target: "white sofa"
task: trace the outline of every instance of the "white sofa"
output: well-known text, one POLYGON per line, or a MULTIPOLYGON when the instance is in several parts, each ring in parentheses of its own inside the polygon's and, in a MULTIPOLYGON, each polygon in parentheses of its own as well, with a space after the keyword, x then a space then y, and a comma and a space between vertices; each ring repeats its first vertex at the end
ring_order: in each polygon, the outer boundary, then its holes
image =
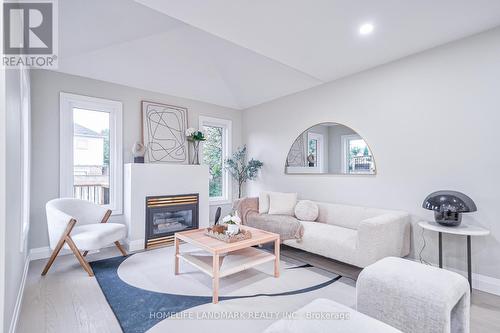
POLYGON ((319 215, 315 222, 299 221, 303 227, 303 236, 301 240, 290 239, 283 241, 286 245, 324 256, 359 267, 365 267, 385 257, 392 256, 403 257, 409 254, 410 246, 410 221, 409 214, 405 212, 330 203, 316 202, 319 209, 319 215))

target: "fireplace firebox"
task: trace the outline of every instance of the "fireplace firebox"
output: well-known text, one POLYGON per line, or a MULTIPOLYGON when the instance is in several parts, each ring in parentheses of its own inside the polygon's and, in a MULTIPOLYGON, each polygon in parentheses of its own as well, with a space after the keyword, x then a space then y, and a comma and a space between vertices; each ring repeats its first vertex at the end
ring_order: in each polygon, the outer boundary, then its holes
POLYGON ((183 195, 152 196, 146 197, 146 237, 145 248, 149 249, 173 244, 174 236, 175 232, 184 231, 198 228, 199 224, 198 216, 199 216, 199 194, 185 194, 183 195))

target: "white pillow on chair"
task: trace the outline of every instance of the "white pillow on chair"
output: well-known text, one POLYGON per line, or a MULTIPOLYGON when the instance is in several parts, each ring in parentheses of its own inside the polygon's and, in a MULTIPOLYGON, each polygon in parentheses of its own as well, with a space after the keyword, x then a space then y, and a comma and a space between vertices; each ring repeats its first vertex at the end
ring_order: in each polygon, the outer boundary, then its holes
POLYGON ((269 195, 269 209, 268 214, 275 215, 288 215, 293 216, 295 207, 297 203, 297 193, 288 193, 271 192, 269 195))

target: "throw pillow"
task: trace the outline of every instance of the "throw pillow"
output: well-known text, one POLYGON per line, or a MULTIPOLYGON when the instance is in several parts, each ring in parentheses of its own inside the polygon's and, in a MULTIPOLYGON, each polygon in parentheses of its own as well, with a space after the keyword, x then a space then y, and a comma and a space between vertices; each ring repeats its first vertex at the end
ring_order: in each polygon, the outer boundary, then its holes
POLYGON ((293 216, 296 203, 297 203, 297 193, 286 193, 270 192, 269 195, 270 200, 269 210, 268 214, 275 215, 288 215, 293 216))
POLYGON ((264 191, 259 193, 259 214, 267 214, 269 210, 270 201, 269 194, 270 192, 264 191))
POLYGON ((309 200, 300 200, 295 207, 295 215, 297 219, 304 221, 315 221, 318 217, 319 213, 319 209, 318 205, 314 202, 309 200))

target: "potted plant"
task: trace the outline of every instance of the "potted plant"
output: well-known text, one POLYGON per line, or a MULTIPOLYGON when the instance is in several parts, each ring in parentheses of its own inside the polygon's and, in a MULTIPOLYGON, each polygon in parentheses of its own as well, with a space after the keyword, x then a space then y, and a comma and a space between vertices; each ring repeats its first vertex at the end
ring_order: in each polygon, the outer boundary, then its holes
POLYGON ((193 145, 193 156, 191 164, 195 165, 199 165, 199 145, 201 141, 205 141, 206 139, 203 132, 194 128, 188 128, 185 133, 188 141, 192 143, 193 145))
POLYGON ((247 150, 246 146, 242 146, 244 147, 239 147, 237 151, 233 155, 233 156, 225 161, 225 167, 233 178, 238 182, 238 198, 241 198, 242 192, 242 187, 244 183, 248 180, 253 180, 257 178, 258 173, 259 169, 263 166, 263 162, 253 159, 247 162, 246 154, 247 150))
POLYGON ((239 231, 239 225, 241 224, 241 220, 236 211, 233 213, 228 215, 223 218, 223 222, 227 225, 227 232, 230 234, 237 234, 239 231))

